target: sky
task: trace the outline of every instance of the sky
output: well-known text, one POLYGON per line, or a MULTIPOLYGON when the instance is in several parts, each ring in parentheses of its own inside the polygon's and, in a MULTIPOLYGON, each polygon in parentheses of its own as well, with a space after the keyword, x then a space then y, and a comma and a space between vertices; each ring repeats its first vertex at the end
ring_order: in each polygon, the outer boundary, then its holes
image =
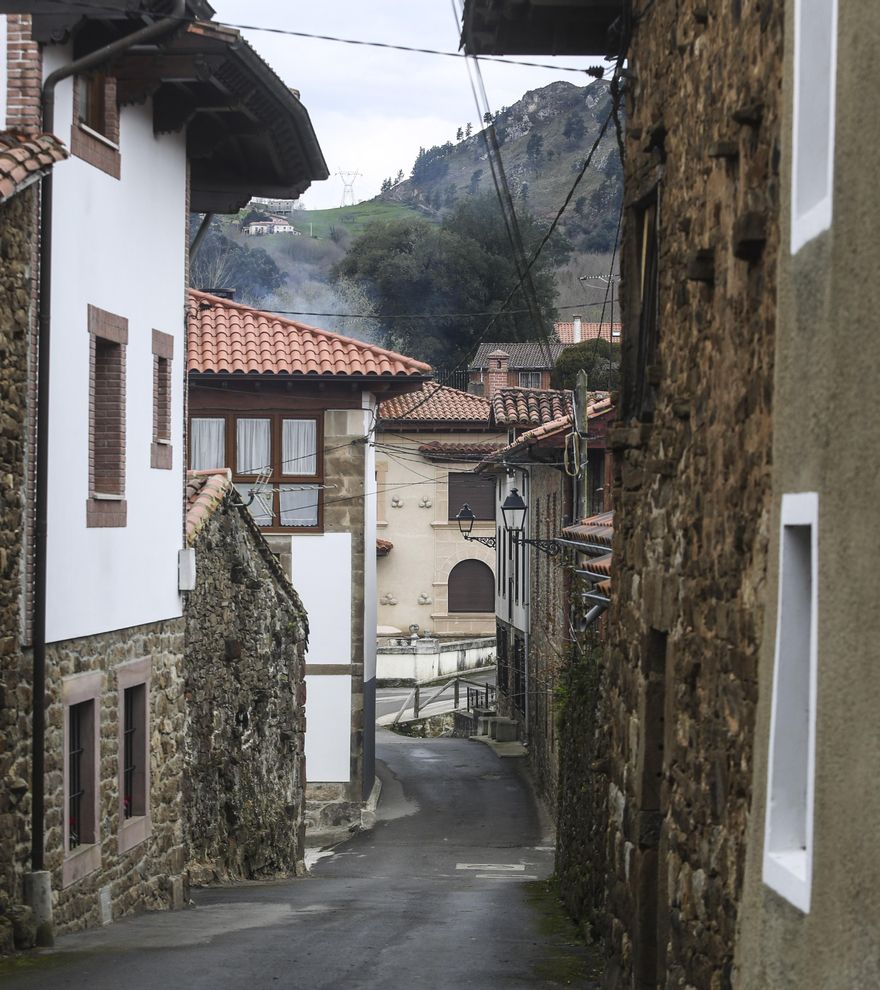
MULTIPOLYGON (((465 59, 410 53, 255 31, 244 31, 246 38, 289 86, 298 90, 312 121, 331 174, 327 181, 314 183, 302 199, 307 208, 318 209, 341 206, 344 187, 336 172, 360 171, 353 187, 355 202, 373 198, 385 177, 394 177, 401 168, 407 178, 419 149, 455 140, 457 128, 471 122, 477 131, 480 116, 473 96, 465 59)), ((457 52, 459 43, 458 24, 449 0, 326 0, 212 0, 217 21, 457 52)), ((535 68, 506 63, 480 62, 490 108, 494 111, 514 103, 528 91, 562 78, 582 87, 593 81, 581 71, 596 60, 568 57, 557 59, 541 57, 528 60, 550 64, 553 68, 535 68), (565 71, 566 66, 578 68, 580 72, 565 71)))

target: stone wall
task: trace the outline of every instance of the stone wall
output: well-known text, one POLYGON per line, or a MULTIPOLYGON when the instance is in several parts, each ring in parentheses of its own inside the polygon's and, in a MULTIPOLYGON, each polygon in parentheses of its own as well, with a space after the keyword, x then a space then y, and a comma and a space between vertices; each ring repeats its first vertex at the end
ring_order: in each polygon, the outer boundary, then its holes
POLYGON ((228 491, 191 543, 197 554, 197 587, 187 597, 185 671, 187 725, 184 799, 188 870, 192 882, 237 878, 260 878, 301 872, 304 846, 304 777, 305 688, 303 652, 307 626, 302 604, 238 495, 228 491))
MULTIPOLYGON (((551 809, 556 807, 559 765, 557 719, 557 704, 561 673, 566 661, 568 634, 568 615, 567 572, 560 557, 553 557, 535 548, 530 548, 530 630, 527 660, 529 701, 528 722, 529 757, 538 787, 551 809)), ((565 475, 554 467, 533 466, 530 471, 530 505, 533 522, 531 535, 537 539, 552 539, 559 535, 568 502, 564 493, 565 475)))
MULTIPOLYGON (((184 632, 182 618, 47 645, 47 676, 49 707, 47 712, 45 848, 47 869, 52 871, 55 928, 58 933, 91 927, 135 911, 183 906, 184 898, 183 872, 185 863, 182 812, 183 747, 185 711, 181 666, 184 632), (65 779, 63 687, 78 675, 98 673, 101 690, 96 698, 100 712, 98 800, 97 868, 65 886, 64 863, 72 858, 64 852, 65 779), (117 678, 120 665, 145 658, 151 661, 149 721, 150 756, 149 835, 126 852, 119 853, 120 809, 120 698, 117 678)), ((77 856, 92 852, 81 847, 77 856)))
POLYGON ((768 526, 779 183, 778 164, 782 5, 686 1, 680 4, 652 4, 636 24, 630 49, 625 170, 623 421, 610 438, 615 451, 615 539, 608 657, 609 825, 608 839, 609 987, 667 987, 721 990, 728 987, 742 885, 745 833, 750 801, 757 654, 762 632, 768 526), (651 276, 641 268, 652 203, 657 205, 657 302, 651 300, 651 276))
POLYGON ((30 288, 33 275, 35 232, 35 191, 33 187, 0 206, 0 390, 0 952, 4 947, 8 930, 2 919, 10 903, 21 901, 21 875, 27 868, 30 851, 30 737, 31 679, 29 659, 22 655, 20 638, 21 620, 22 545, 28 346, 33 304, 30 288))

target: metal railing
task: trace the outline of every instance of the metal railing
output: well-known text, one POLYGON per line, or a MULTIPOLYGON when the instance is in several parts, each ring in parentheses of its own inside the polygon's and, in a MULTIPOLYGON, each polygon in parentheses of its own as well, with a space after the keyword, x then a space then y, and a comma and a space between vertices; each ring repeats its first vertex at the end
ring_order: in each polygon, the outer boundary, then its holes
POLYGON ((398 724, 409 707, 413 710, 412 720, 418 719, 421 712, 452 688, 453 694, 453 710, 459 710, 461 706, 461 684, 466 685, 466 707, 468 711, 478 707, 487 708, 493 707, 495 702, 495 685, 477 682, 461 676, 456 676, 438 687, 426 698, 422 699, 422 685, 416 684, 395 716, 392 724, 398 724))

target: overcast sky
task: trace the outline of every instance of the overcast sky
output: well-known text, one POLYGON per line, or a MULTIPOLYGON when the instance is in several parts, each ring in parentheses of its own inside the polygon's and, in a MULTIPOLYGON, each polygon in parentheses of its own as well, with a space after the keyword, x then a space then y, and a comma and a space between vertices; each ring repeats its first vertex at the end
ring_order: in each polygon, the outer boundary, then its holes
MULTIPOLYGON (((247 38, 289 86, 298 89, 311 118, 331 174, 327 181, 314 183, 303 199, 308 208, 340 206, 344 186, 335 173, 345 170, 362 172, 354 187, 356 202, 378 194, 381 181, 402 169, 407 177, 419 148, 455 140, 456 129, 471 121, 476 131, 479 118, 464 59, 414 54, 248 30, 247 38)), ((301 0, 212 0, 219 21, 450 51, 458 50, 458 31, 450 0, 326 0, 306 3, 301 0)), ((593 81, 584 74, 564 71, 563 66, 585 68, 592 60, 541 58, 531 60, 560 65, 558 69, 531 68, 509 64, 481 63, 489 103, 493 112, 516 101, 526 92, 562 78, 581 86, 593 81)))

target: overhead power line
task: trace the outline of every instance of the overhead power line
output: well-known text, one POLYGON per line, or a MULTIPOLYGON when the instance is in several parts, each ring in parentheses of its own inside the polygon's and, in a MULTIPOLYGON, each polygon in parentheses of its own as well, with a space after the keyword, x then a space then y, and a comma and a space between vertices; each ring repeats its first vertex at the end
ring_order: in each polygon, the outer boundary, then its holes
MULTIPOLYGON (((330 35, 265 25, 251 24, 212 20, 211 25, 242 31, 257 32, 339 44, 383 49, 402 52, 460 59, 469 57, 463 52, 404 45, 395 43, 330 35)), ((548 69, 560 72, 590 75, 594 78, 603 78, 605 67, 597 65, 584 68, 496 56, 476 56, 479 60, 511 65, 548 69)), ((61 8, 73 8, 119 15, 119 5, 102 4, 97 0, 47 0, 61 8)), ((163 20, 175 19, 183 23, 195 23, 192 17, 162 15, 163 20)))

